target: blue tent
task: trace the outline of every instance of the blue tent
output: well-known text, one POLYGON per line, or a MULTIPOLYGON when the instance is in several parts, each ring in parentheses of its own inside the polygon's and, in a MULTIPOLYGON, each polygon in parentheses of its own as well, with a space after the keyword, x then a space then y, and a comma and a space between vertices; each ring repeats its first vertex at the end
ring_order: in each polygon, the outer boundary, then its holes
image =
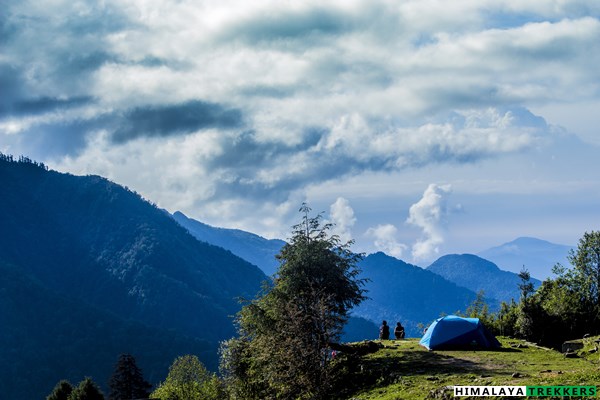
POLYGON ((449 315, 435 320, 429 327, 420 341, 420 344, 430 350, 445 349, 474 348, 496 348, 501 346, 497 339, 488 331, 478 318, 464 318, 453 315, 449 315))

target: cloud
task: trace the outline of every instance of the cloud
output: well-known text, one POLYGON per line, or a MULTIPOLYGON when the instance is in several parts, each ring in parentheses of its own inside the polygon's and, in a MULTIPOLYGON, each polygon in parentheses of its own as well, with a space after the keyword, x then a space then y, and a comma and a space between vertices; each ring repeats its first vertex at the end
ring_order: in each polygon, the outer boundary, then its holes
POLYGON ((113 0, 91 3, 56 0, 50 6, 27 1, 4 1, 0 24, 0 87, 0 149, 29 155, 76 173, 104 173, 168 206, 172 203, 188 205, 175 207, 195 216, 222 216, 225 224, 243 220, 246 209, 264 209, 264 219, 271 208, 301 199, 307 187, 371 173, 385 175, 443 165, 468 166, 545 148, 555 138, 545 115, 532 115, 531 107, 598 99, 600 76, 600 7, 589 2, 458 0, 441 7, 439 0, 373 0, 284 2, 224 0, 220 2, 113 0), (132 172, 147 167, 163 177, 160 182, 132 172))
POLYGON ((330 206, 330 220, 334 225, 332 230, 333 234, 337 234, 343 243, 347 242, 353 239, 352 234, 352 228, 356 222, 356 218, 354 212, 348 200, 339 196, 336 201, 330 206))
POLYGON ((13 117, 17 117, 31 115, 35 115, 77 107, 83 106, 93 102, 93 98, 89 96, 79 96, 81 97, 65 98, 55 98, 45 97, 29 99, 18 100, 11 104, 6 105, 4 109, 0 109, 0 117, 10 115, 13 117))
POLYGON ((294 10, 277 8, 266 13, 257 13, 248 18, 241 19, 227 26, 220 35, 222 40, 242 40, 254 44, 265 42, 278 42, 292 40, 304 40, 308 37, 312 37, 324 35, 337 35, 342 34, 352 29, 352 22, 343 9, 336 10, 325 7, 298 8, 294 10))
POLYGON ((117 128, 112 137, 115 142, 119 143, 139 137, 164 137, 174 135, 188 134, 203 129, 214 128, 229 129, 242 127, 242 114, 240 110, 227 108, 223 105, 194 100, 182 104, 172 105, 140 107, 126 112, 123 117, 116 123, 117 128))
POLYGON ((410 207, 409 212, 409 216, 406 222, 411 225, 418 227, 422 229, 422 238, 412 245, 412 257, 416 260, 429 260, 438 255, 440 251, 440 247, 444 242, 444 225, 446 222, 447 210, 446 203, 448 195, 451 193, 451 185, 446 185, 430 184, 425 191, 421 199, 410 207))
POLYGON ((407 249, 407 246, 397 241, 398 230, 393 224, 382 224, 369 228, 366 233, 367 237, 374 238, 374 244, 377 249, 386 253, 399 259, 403 256, 403 252, 407 249))

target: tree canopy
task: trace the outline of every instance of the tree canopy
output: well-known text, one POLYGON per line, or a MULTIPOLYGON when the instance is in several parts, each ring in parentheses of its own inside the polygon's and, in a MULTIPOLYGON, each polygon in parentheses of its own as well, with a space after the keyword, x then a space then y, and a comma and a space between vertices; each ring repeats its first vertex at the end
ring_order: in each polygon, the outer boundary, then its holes
POLYGON ((91 378, 87 377, 79 383, 78 387, 73 390, 70 395, 68 399, 71 400, 105 400, 104 396, 100 389, 94 381, 91 378))
POLYGON ((157 389, 151 394, 151 398, 165 400, 217 400, 223 398, 220 382, 215 374, 209 372, 196 356, 192 355, 186 355, 177 358, 170 367, 168 375, 165 381, 159 385, 157 389))
POLYGON ((123 400, 147 398, 150 394, 149 389, 153 386, 143 378, 142 372, 137 365, 134 357, 129 354, 121 354, 115 367, 114 372, 110 379, 109 384, 110 389, 109 400, 123 400))
POLYGON ((519 287, 521 291, 520 303, 502 304, 501 310, 490 319, 492 328, 496 333, 519 336, 558 349, 565 340, 581 337, 585 334, 600 334, 600 231, 584 232, 576 249, 571 250, 567 258, 572 266, 555 265, 553 272, 557 275, 555 279, 548 279, 534 292, 529 273, 524 269, 519 275, 522 281, 519 287))
POLYGON ((280 266, 272 284, 265 287, 262 296, 246 304, 238 315, 239 337, 228 341, 222 348, 222 370, 229 388, 237 398, 326 398, 331 386, 331 376, 332 372, 329 345, 338 340, 351 308, 357 305, 364 299, 363 280, 358 278, 359 270, 356 265, 362 256, 349 250, 352 243, 341 243, 337 236, 329 234, 331 224, 323 224, 321 215, 310 217, 310 208, 303 204, 301 222, 292 228, 293 234, 278 256, 280 266))
POLYGON ((46 400, 68 400, 70 395, 73 390, 72 386, 69 382, 65 380, 60 380, 56 385, 53 390, 46 398, 46 400))

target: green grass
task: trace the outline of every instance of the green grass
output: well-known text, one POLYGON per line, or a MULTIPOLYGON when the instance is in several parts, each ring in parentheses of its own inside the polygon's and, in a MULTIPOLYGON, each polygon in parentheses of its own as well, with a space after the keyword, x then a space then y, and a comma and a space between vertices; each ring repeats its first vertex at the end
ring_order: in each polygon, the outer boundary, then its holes
POLYGON ((483 386, 488 385, 507 385, 514 386, 541 385, 546 386, 569 385, 596 385, 600 380, 600 367, 599 352, 594 352, 595 345, 594 338, 586 339, 586 347, 579 352, 582 358, 567 358, 559 352, 519 340, 499 337, 503 347, 494 351, 471 350, 457 351, 429 351, 418 345, 418 338, 399 341, 381 341, 383 348, 376 352, 360 357, 348 357, 347 362, 348 375, 345 380, 348 384, 348 393, 344 394, 345 398, 394 400, 403 399, 452 398, 451 386, 458 385, 483 386))

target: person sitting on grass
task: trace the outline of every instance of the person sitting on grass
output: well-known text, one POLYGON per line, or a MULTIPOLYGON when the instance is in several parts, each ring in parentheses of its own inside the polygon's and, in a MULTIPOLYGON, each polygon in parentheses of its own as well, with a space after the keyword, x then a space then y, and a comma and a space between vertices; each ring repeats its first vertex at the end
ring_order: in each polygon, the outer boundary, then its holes
POLYGON ((388 340, 390 335, 389 325, 388 327, 387 322, 388 321, 383 320, 379 332, 379 339, 384 340, 388 340))
POLYGON ((402 326, 400 322, 397 322, 397 324, 394 330, 394 334, 396 339, 404 339, 405 337, 405 330, 403 326, 402 326))

